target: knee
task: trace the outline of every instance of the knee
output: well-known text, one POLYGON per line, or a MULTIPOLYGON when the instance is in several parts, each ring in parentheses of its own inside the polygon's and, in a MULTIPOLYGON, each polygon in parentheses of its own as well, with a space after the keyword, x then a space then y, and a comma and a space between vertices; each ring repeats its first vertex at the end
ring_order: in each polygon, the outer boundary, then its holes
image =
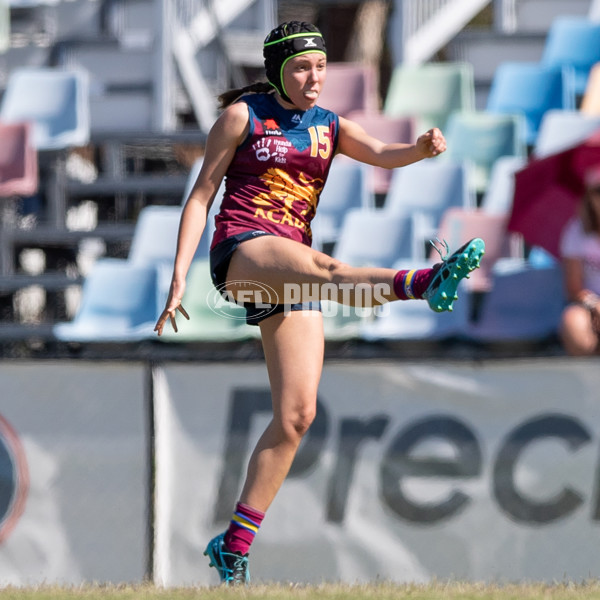
POLYGON ((282 417, 281 427, 284 435, 288 440, 295 443, 299 443, 304 436, 308 431, 316 416, 316 407, 314 401, 300 406, 283 414, 282 417))
POLYGON ((318 270, 323 274, 325 279, 330 283, 338 284, 343 278, 344 270, 348 268, 348 265, 334 258, 320 253, 315 255, 315 264, 318 270))
POLYGON ((575 356, 582 356, 594 354, 598 348, 598 336, 594 331, 588 311, 577 305, 571 305, 565 309, 562 316, 559 331, 560 337, 564 347, 568 354, 575 356))

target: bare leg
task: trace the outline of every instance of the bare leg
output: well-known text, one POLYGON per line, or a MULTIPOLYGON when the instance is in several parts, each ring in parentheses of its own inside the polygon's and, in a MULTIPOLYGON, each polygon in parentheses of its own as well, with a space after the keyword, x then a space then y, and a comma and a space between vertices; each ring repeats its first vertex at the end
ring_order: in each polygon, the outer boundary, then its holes
POLYGON ((270 316, 260 324, 265 356, 271 387, 273 406, 273 419, 258 442, 249 462, 247 477, 241 496, 240 501, 262 512, 266 511, 280 488, 290 468, 300 442, 313 420, 316 412, 317 391, 322 369, 324 346, 322 315, 316 311, 302 311, 270 316))
POLYGON ((599 352, 599 336, 594 330, 590 313, 585 307, 575 304, 571 304, 564 310, 561 321, 560 333, 563 344, 567 353, 573 356, 583 356, 595 354, 599 352))
MULTIPOLYGON (((290 284, 304 285, 316 288, 315 295, 309 298, 303 296, 302 301, 328 298, 339 302, 354 305, 358 302, 362 305, 371 305, 398 299, 394 292, 393 282, 396 271, 392 269, 373 267, 352 267, 295 241, 275 236, 263 236, 244 242, 234 253, 228 271, 228 282, 244 282, 243 289, 249 289, 248 282, 256 281, 266 285, 276 291, 278 303, 295 303, 299 301, 297 297, 292 300, 288 297, 290 284), (357 286, 376 289, 376 294, 366 295, 371 302, 365 302, 365 294, 355 294, 357 286), (323 296, 323 288, 327 294, 323 296)), ((240 290, 230 283, 227 288, 235 297, 240 290)))

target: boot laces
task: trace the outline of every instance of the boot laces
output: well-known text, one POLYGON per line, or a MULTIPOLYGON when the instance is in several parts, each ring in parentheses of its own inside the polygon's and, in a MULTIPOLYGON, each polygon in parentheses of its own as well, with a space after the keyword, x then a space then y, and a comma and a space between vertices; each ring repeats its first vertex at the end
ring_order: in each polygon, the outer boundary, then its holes
POLYGON ((440 240, 436 235, 435 240, 429 240, 429 242, 434 249, 438 252, 442 261, 445 262, 448 257, 449 257, 450 253, 450 249, 448 244, 446 240, 440 240))

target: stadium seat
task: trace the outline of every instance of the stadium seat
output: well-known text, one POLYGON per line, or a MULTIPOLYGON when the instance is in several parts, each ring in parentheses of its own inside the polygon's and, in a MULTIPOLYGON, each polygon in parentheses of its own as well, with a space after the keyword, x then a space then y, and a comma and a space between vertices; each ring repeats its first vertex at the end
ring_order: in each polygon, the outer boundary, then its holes
POLYGON ((573 71, 571 67, 547 67, 536 63, 522 62, 504 62, 499 65, 495 71, 488 99, 486 110, 493 113, 523 114, 525 118, 525 138, 529 147, 535 145, 542 118, 546 112, 552 109, 574 110, 576 103, 576 96, 573 81, 573 71))
MULTIPOLYGON (((416 140, 416 123, 414 117, 391 117, 381 112, 374 112, 354 111, 347 116, 347 118, 359 124, 365 129, 367 133, 387 143, 414 143, 416 140)), ((375 167, 373 169, 373 193, 385 196, 388 191, 393 170, 375 167)))
POLYGON ((319 97, 319 106, 332 111, 339 115, 344 117, 353 111, 379 111, 379 96, 376 84, 376 76, 373 68, 364 64, 343 62, 329 62, 327 66, 327 83, 324 87, 319 97))
POLYGON ((380 210, 353 209, 348 211, 343 221, 338 240, 334 250, 334 257, 341 261, 356 267, 365 266, 391 267, 394 262, 401 258, 412 256, 412 219, 410 215, 399 215, 380 210))
MULTIPOLYGON (((177 320, 178 333, 174 332, 169 324, 166 325, 160 340, 166 342, 215 341, 238 341, 259 336, 259 328, 247 325, 245 321, 245 309, 220 297, 213 285, 210 276, 210 269, 208 260, 196 260, 191 264, 187 279, 186 291, 182 303, 190 317, 189 322, 179 314, 177 320)), ((161 292, 159 296, 159 305, 164 306, 169 288, 172 272, 171 266, 161 265, 158 270, 159 288, 161 292)))
MULTIPOLYGON (((482 238, 485 243, 485 254, 478 269, 471 273, 469 280, 463 285, 472 291, 480 292, 488 290, 491 285, 491 273, 497 261, 503 257, 510 257, 509 237, 507 231, 508 214, 498 215, 486 213, 479 209, 466 210, 459 208, 450 208, 444 214, 437 234, 438 240, 445 240, 452 252, 470 240, 476 237, 482 238)), ((440 255, 431 247, 429 259, 438 260, 440 255)))
POLYGON ((491 291, 484 297, 478 319, 471 323, 467 332, 469 338, 481 342, 516 341, 534 341, 544 339, 556 334, 565 302, 564 286, 561 267, 558 263, 544 268, 530 268, 525 261, 507 264, 507 269, 494 268, 491 291))
POLYGON ((474 78, 472 66, 466 63, 449 62, 447 63, 430 63, 418 66, 397 65, 393 71, 384 106, 384 113, 391 117, 414 117, 416 121, 416 134, 420 135, 432 127, 438 127, 445 131, 447 121, 450 114, 455 111, 473 110, 475 105, 474 78))
MULTIPOLYGON (((389 303, 377 309, 380 315, 372 319, 363 319, 360 324, 360 337, 366 341, 395 340, 434 340, 462 335, 467 330, 471 304, 471 297, 467 288, 463 287, 459 290, 459 300, 454 303, 452 312, 437 313, 431 310, 427 302, 419 300, 399 301, 389 303)), ((423 262, 407 261, 405 259, 394 263, 393 268, 399 270, 426 268, 431 267, 431 262, 423 262)))
POLYGON ((323 249, 323 245, 335 243, 338 237, 343 219, 348 210, 353 208, 374 209, 374 200, 371 188, 372 167, 342 156, 336 158, 331 166, 326 184, 320 196, 317 213, 311 225, 314 247, 323 249))
POLYGON ((537 139, 532 153, 535 158, 541 158, 561 152, 582 142, 600 128, 600 114, 593 116, 577 110, 550 110, 543 115, 537 139))
POLYGON ((514 173, 527 165, 527 158, 518 156, 505 156, 496 160, 491 171, 489 184, 482 198, 481 206, 481 210, 489 214, 504 215, 511 213, 514 193, 514 173))
POLYGON ((0 198, 5 198, 13 196, 31 196, 38 190, 38 157, 36 149, 31 144, 31 128, 28 123, 8 124, 0 123, 0 198))
POLYGON ((581 101, 580 109, 582 113, 592 116, 600 116, 600 62, 593 66, 590 72, 587 85, 581 101))
POLYGON ((593 22, 585 16, 559 16, 553 21, 547 36, 541 60, 541 64, 548 67, 554 67, 571 66, 574 71, 574 80, 575 90, 578 95, 582 95, 586 87, 591 67, 600 60, 600 23, 593 22))
POLYGON ((394 171, 383 211, 391 215, 410 216, 412 223, 412 255, 416 258, 425 258, 425 249, 428 244, 428 239, 434 236, 443 215, 448 208, 453 206, 465 208, 475 208, 475 199, 473 191, 468 184, 468 172, 466 164, 435 159, 415 163, 394 171))
POLYGON ((89 140, 90 132, 88 78, 84 72, 76 71, 67 71, 49 68, 18 68, 10 74, 0 110, 0 121, 11 123, 27 121, 33 123, 33 145, 38 150, 54 150, 86 145, 89 140))
POLYGON ((90 82, 90 127, 92 133, 103 132, 130 132, 151 130, 153 126, 153 107, 152 94, 148 91, 152 85, 154 75, 152 57, 145 48, 128 47, 113 39, 99 38, 92 44, 86 41, 78 41, 73 37, 61 44, 56 54, 56 62, 60 67, 74 71, 83 71, 88 75, 90 82))
POLYGON ((527 153, 527 145, 525 139, 525 125, 522 115, 498 114, 489 113, 484 111, 454 112, 449 118, 445 136, 448 144, 448 151, 441 156, 456 162, 467 162, 469 167, 469 184, 476 193, 483 193, 488 186, 493 165, 498 158, 508 156, 525 157, 527 153))
POLYGON ((326 341, 341 341, 359 338, 362 324, 368 314, 372 312, 370 309, 358 308, 340 304, 334 301, 328 300, 322 300, 321 302, 323 317, 324 335, 326 341))
POLYGON ((74 320, 67 323, 57 323, 53 329, 55 337, 61 341, 74 342, 115 342, 136 341, 152 336, 155 323, 159 315, 159 306, 157 302, 156 284, 157 272, 155 266, 135 266, 122 259, 99 259, 83 284, 81 306, 74 320))

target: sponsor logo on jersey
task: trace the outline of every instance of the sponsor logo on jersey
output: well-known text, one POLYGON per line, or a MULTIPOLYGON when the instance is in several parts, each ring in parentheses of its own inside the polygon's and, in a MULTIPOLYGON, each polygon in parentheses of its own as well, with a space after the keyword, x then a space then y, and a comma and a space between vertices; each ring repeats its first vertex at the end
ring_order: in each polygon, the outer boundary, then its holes
POLYGON ((281 136, 282 132, 277 122, 273 118, 269 118, 264 121, 264 131, 265 135, 277 136, 281 136))

